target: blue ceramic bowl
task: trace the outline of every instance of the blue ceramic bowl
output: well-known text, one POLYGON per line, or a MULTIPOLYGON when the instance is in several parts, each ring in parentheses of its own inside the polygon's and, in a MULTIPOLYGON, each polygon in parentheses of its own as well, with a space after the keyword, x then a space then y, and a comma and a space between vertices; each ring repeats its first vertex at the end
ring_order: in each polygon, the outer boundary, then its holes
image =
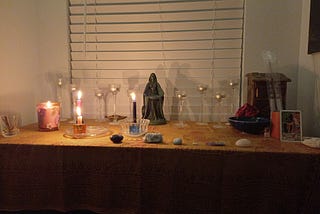
POLYGON ((245 132, 251 134, 260 134, 264 132, 264 128, 271 126, 270 125, 270 121, 268 118, 258 117, 230 117, 229 120, 229 122, 233 127, 242 132, 245 132))

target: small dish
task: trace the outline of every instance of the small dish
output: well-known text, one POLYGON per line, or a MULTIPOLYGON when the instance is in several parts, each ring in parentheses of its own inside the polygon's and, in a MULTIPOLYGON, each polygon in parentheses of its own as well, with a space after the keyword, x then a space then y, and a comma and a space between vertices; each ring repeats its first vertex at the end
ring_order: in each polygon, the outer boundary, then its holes
POLYGON ((135 123, 127 119, 124 120, 120 122, 121 130, 123 134, 129 137, 140 137, 147 133, 150 120, 146 119, 137 119, 137 122, 135 123))
POLYGON ((65 130, 64 137, 76 139, 91 138, 96 138, 106 136, 112 134, 112 132, 108 129, 104 127, 100 126, 87 126, 86 131, 86 133, 78 134, 74 134, 73 129, 72 127, 65 130))

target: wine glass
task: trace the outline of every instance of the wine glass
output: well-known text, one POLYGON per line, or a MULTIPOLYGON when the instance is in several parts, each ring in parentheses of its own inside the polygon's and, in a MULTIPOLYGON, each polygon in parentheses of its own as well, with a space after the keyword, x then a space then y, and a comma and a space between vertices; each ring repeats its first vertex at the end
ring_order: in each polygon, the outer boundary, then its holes
POLYGON ((197 90, 200 92, 201 96, 201 100, 200 115, 200 121, 196 124, 201 125, 205 125, 208 123, 204 122, 204 117, 203 113, 204 107, 204 101, 205 95, 208 87, 209 86, 204 84, 200 84, 197 86, 197 90))
POLYGON ((113 118, 112 122, 109 123, 111 124, 118 124, 118 116, 116 114, 116 96, 119 91, 120 91, 120 86, 121 88, 120 84, 110 84, 109 87, 109 89, 112 94, 114 99, 113 110, 113 115, 112 119, 113 118))
POLYGON ((235 107, 234 103, 235 93, 235 89, 239 84, 240 83, 236 80, 232 80, 232 78, 229 82, 229 86, 230 86, 232 90, 231 99, 231 116, 234 115, 235 111, 235 110, 234 106, 235 107))
POLYGON ((103 101, 104 95, 104 90, 103 90, 99 88, 98 88, 94 90, 95 97, 97 98, 98 104, 98 112, 97 121, 101 122, 105 121, 104 112, 103 113, 104 106, 103 108, 104 104, 104 99, 103 101))
POLYGON ((176 97, 178 98, 179 104, 178 119, 178 123, 176 125, 180 128, 182 128, 186 126, 186 125, 182 119, 182 114, 184 102, 187 96, 186 92, 185 91, 177 90, 176 93, 176 97))
POLYGON ((217 106, 218 108, 218 112, 219 116, 218 114, 219 118, 218 123, 213 126, 215 128, 222 128, 224 127, 222 123, 222 105, 221 105, 223 100, 226 96, 225 94, 221 92, 217 92, 214 97, 218 104, 217 106))

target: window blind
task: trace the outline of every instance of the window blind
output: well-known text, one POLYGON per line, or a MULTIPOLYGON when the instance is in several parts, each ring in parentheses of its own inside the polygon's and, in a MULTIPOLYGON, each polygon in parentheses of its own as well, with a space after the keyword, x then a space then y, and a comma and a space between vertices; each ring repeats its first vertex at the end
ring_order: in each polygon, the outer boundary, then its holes
POLYGON ((108 91, 108 84, 115 83, 121 84, 121 88, 117 98, 117 110, 120 115, 130 115, 130 102, 127 90, 135 90, 137 94, 137 101, 138 109, 141 109, 143 91, 151 72, 156 73, 159 82, 165 92, 165 101, 164 112, 168 120, 177 118, 177 101, 175 97, 175 90, 186 90, 187 97, 183 114, 184 118, 190 120, 198 120, 202 101, 205 115, 208 121, 216 120, 221 114, 226 116, 232 112, 231 107, 239 104, 239 87, 230 87, 230 80, 240 83, 242 58, 244 0, 69 0, 70 27, 70 48, 72 81, 84 91, 84 105, 86 117, 93 117, 96 113, 96 104, 93 89, 99 87, 106 91, 105 107, 106 115, 112 114, 113 99, 108 91), (214 96, 218 92, 226 93, 226 99, 221 103, 224 107, 218 110, 214 96), (204 99, 197 90, 197 85, 201 83, 209 86, 204 99))

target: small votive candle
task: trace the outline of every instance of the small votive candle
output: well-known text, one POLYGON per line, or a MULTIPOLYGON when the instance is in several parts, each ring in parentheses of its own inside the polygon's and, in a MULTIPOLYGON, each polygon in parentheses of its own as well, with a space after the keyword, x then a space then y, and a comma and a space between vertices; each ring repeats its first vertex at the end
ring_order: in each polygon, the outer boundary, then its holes
POLYGON ((86 124, 73 124, 73 133, 76 134, 85 134, 86 132, 86 124))
POLYGON ((139 134, 140 130, 140 128, 138 124, 134 123, 130 125, 129 128, 129 133, 134 135, 135 134, 139 134))
POLYGON ((76 134, 85 134, 86 132, 86 124, 84 124, 84 123, 81 112, 81 107, 77 106, 76 111, 77 115, 76 122, 77 123, 73 124, 73 133, 76 134))
POLYGON ((36 108, 37 110, 38 119, 38 123, 39 131, 54 131, 59 129, 60 123, 60 103, 56 102, 52 102, 48 101, 48 102, 39 103, 36 108))

